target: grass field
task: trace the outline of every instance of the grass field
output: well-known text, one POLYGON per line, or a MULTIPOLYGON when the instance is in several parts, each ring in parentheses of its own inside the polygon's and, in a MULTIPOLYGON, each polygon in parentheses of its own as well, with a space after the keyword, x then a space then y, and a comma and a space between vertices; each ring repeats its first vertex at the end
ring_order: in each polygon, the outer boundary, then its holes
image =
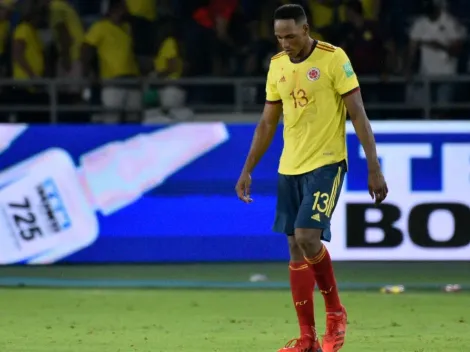
MULTIPOLYGON (((193 289, 161 289, 31 288, 0 288, 0 352, 162 352, 167 351, 216 352, 275 351, 291 338, 297 335, 296 319, 291 304, 289 291, 285 289, 266 290, 252 289, 235 290, 193 289)), ((338 277, 344 282, 356 283, 355 289, 342 291, 342 298, 349 311, 349 330, 346 344, 341 352, 440 352, 444 351, 461 352, 470 351, 470 295, 465 291, 448 295, 437 290, 412 290, 399 295, 384 295, 375 290, 363 291, 358 284, 387 283, 434 283, 436 287, 443 283, 470 283, 469 263, 451 264, 425 263, 388 265, 377 263, 358 264, 337 264, 338 277)), ((262 272, 278 282, 285 282, 287 278, 285 264, 249 264, 239 265, 96 267, 0 268, 0 280, 14 278, 124 280, 203 280, 210 283, 215 280, 238 281, 246 280, 250 273, 262 272)), ((324 320, 322 297, 316 292, 317 323, 319 332, 323 332, 324 320)))

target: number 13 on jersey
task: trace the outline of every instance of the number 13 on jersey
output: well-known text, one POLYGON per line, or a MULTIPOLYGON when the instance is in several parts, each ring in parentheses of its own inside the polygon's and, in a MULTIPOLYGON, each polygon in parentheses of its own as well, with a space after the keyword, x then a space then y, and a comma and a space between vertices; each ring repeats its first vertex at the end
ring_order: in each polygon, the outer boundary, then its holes
POLYGON ((313 94, 309 97, 304 89, 298 88, 295 89, 294 88, 290 94, 293 100, 294 108, 298 108, 298 107, 302 108, 306 106, 310 101, 315 101, 313 94))

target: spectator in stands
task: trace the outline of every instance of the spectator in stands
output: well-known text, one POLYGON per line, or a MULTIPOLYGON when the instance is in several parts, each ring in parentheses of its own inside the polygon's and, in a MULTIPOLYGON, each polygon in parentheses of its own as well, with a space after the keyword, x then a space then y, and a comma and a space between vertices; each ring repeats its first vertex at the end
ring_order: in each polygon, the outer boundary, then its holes
POLYGON ((130 25, 126 20, 128 15, 127 7, 124 0, 112 0, 107 16, 93 25, 86 34, 82 51, 82 60, 86 77, 90 76, 94 57, 97 56, 99 65, 99 77, 103 80, 112 80, 103 87, 101 96, 103 105, 108 108, 119 111, 107 113, 101 117, 108 123, 115 123, 122 120, 122 114, 129 121, 137 121, 140 115, 136 113, 128 113, 132 110, 139 110, 142 106, 142 96, 140 88, 111 82, 114 79, 137 78, 141 75, 134 52, 134 45, 130 25))
POLYGON ((189 10, 190 17, 188 25, 186 29, 186 51, 190 64, 188 73, 192 76, 216 74, 221 75, 227 74, 227 67, 226 63, 232 52, 233 44, 228 32, 229 24, 238 5, 238 0, 186 0, 185 4, 186 12, 189 10))
MULTIPOLYGON (((425 3, 425 13, 414 21, 410 33, 409 54, 406 66, 405 74, 409 81, 411 77, 413 64, 417 55, 419 49, 421 58, 420 63, 420 73, 426 76, 453 75, 457 73, 458 58, 460 54, 466 34, 464 27, 451 15, 444 8, 441 0, 427 0, 425 3)), ((432 101, 443 103, 451 101, 453 97, 453 84, 445 83, 435 85, 436 89, 432 89, 432 101)), ((416 99, 416 97, 410 98, 414 94, 409 93, 410 99, 416 99)))
POLYGON ((382 3, 383 0, 360 0, 363 8, 363 14, 365 19, 367 20, 378 21, 380 15, 382 3))
MULTIPOLYGON (((347 15, 346 13, 348 0, 309 0, 308 7, 311 20, 311 24, 321 36, 325 38, 325 40, 337 45, 341 42, 343 33, 342 30, 342 24, 347 21, 347 15)), ((358 0, 362 6, 363 17, 367 20, 377 20, 380 12, 381 0, 358 0)))
MULTIPOLYGON (((12 52, 13 74, 13 78, 17 80, 25 80, 41 78, 45 76, 45 58, 44 45, 40 36, 39 29, 43 23, 41 8, 34 0, 26 1, 22 4, 21 13, 21 19, 13 34, 12 52)), ((49 100, 48 96, 45 92, 44 87, 39 87, 19 85, 15 88, 13 95, 14 103, 21 105, 29 104, 32 105, 46 105, 49 100)), ((39 112, 35 112, 34 116, 30 113, 19 113, 17 116, 20 121, 39 122, 44 122, 49 120, 49 115, 39 112)))
POLYGON ((44 47, 39 32, 41 18, 36 6, 30 2, 24 4, 22 19, 14 31, 13 36, 12 52, 13 70, 13 77, 16 79, 30 79, 42 77, 45 72, 44 47))
MULTIPOLYGON (((80 58, 81 44, 82 46, 84 35, 84 28, 81 20, 76 10, 68 0, 45 0, 45 3, 49 10, 50 27, 53 34, 55 47, 58 54, 58 58, 55 69, 56 77, 64 79, 77 80, 81 79, 83 75, 80 58)), ((60 87, 61 95, 67 97, 66 101, 71 103, 80 100, 82 86, 75 84, 75 85, 63 86, 60 87)))
POLYGON ((11 71, 11 64, 10 66, 11 58, 11 38, 10 40, 11 32, 11 16, 14 4, 14 0, 4 0, 0 2, 0 77, 10 77, 11 71))
POLYGON ((130 22, 132 29, 134 44, 134 49, 136 54, 142 65, 145 65, 156 54, 156 43, 155 38, 157 35, 156 18, 157 20, 157 0, 128 0, 126 1, 130 16, 130 22))
POLYGON ((331 27, 345 20, 345 10, 343 5, 342 7, 342 0, 309 0, 309 11, 312 25, 319 30, 323 30, 329 27, 331 27))
POLYGON ((252 76, 263 76, 267 73, 272 56, 281 51, 277 41, 273 34, 273 15, 277 7, 284 5, 284 1, 280 0, 276 1, 256 2, 249 0, 242 0, 242 5, 247 16, 248 25, 251 32, 250 36, 252 41, 252 45, 245 69, 246 74, 252 76))
POLYGON ((154 60, 154 69, 156 76, 162 78, 177 79, 181 77, 183 72, 183 63, 179 46, 178 40, 175 34, 175 18, 167 17, 160 20, 159 27, 160 45, 158 45, 158 50, 154 60))
POLYGON ((346 3, 346 21, 342 26, 341 32, 343 36, 340 42, 340 46, 343 47, 349 56, 357 74, 362 75, 385 75, 390 64, 387 64, 387 60, 393 58, 394 54, 393 44, 386 35, 383 34, 377 21, 373 20, 366 20, 362 4, 359 0, 351 0, 346 3))

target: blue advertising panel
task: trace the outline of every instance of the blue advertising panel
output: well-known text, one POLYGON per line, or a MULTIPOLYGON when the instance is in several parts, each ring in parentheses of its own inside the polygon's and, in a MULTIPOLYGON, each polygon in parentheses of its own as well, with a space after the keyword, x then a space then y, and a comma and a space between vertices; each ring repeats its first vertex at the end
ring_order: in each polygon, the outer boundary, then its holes
MULTIPOLYGON (((282 126, 253 176, 253 204, 243 204, 236 197, 234 187, 250 145, 255 125, 226 125, 222 123, 186 123, 177 125, 143 126, 52 126, 0 125, 0 182, 1 234, 0 264, 96 263, 240 261, 260 261, 283 260, 288 258, 285 236, 271 232, 276 199, 277 167, 282 145, 282 126)), ((379 155, 390 190, 389 202, 382 208, 373 208, 367 190, 367 169, 363 153, 352 126, 348 125, 349 172, 333 220, 333 239, 329 247, 336 260, 470 260, 469 220, 470 170, 470 123, 383 123, 374 123, 379 155)))

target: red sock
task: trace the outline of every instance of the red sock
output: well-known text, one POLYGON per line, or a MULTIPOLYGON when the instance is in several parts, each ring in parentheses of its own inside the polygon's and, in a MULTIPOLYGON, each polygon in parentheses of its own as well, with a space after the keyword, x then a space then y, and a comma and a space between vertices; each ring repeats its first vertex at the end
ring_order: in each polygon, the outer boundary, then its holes
POLYGON ((306 258, 306 260, 311 266, 313 270, 315 279, 320 290, 324 298, 327 312, 341 312, 341 304, 338 292, 331 259, 328 251, 324 245, 319 253, 314 258, 306 258))
POLYGON ((312 328, 315 324, 314 317, 314 313, 313 296, 315 283, 315 279, 312 271, 306 262, 291 262, 289 266, 290 276, 290 282, 293 300, 297 315, 300 329, 301 336, 306 335, 312 335, 312 328))

